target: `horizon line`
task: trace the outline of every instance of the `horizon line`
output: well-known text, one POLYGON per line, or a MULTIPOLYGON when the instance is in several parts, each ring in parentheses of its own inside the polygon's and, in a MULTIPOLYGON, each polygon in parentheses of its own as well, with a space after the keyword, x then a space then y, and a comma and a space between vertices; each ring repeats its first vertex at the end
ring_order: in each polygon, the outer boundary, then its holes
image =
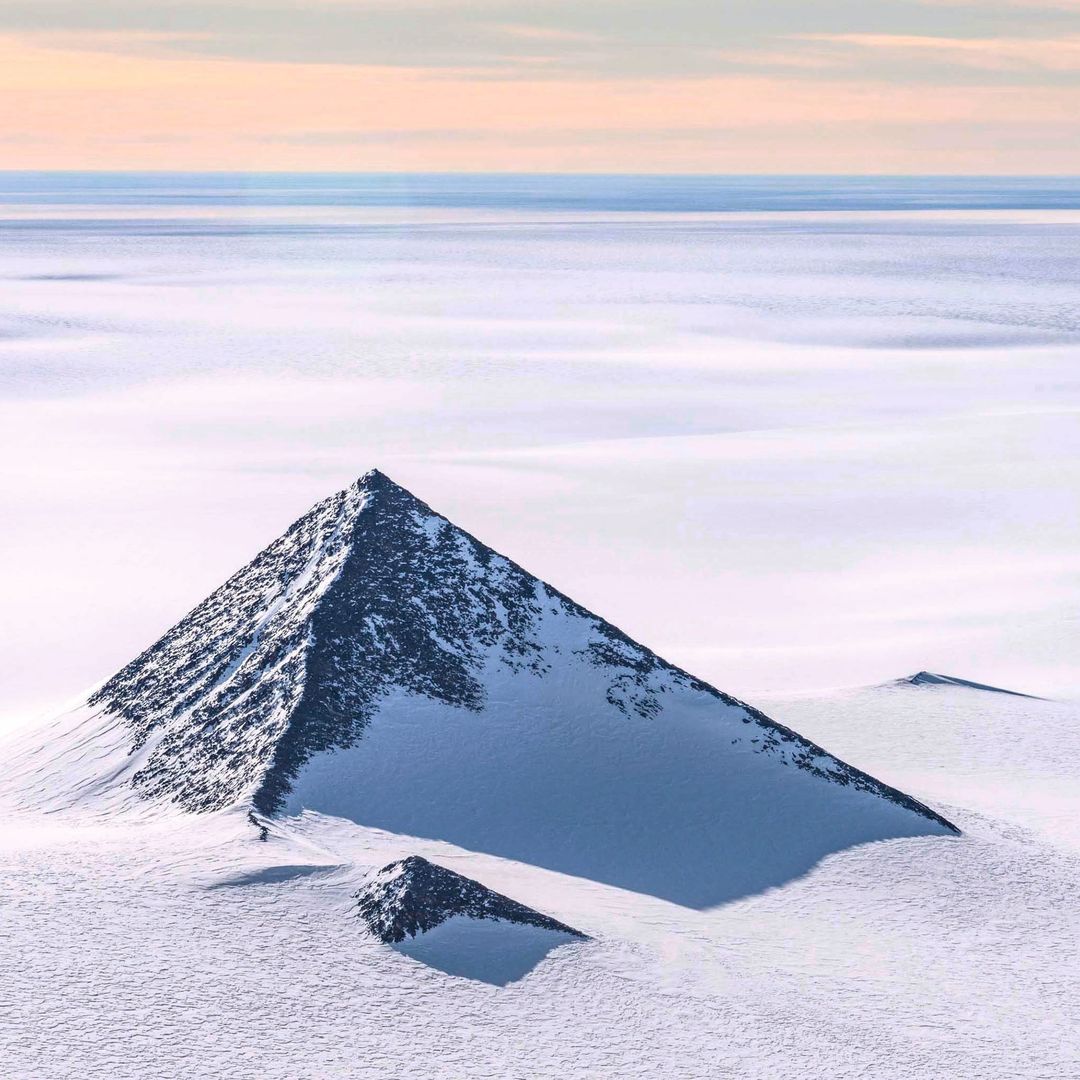
POLYGON ((754 171, 742 172, 693 170, 689 171, 617 170, 524 170, 517 169, 477 170, 317 169, 280 169, 268 168, 236 169, 48 168, 0 167, 0 175, 51 175, 242 176, 265 175, 300 176, 508 176, 698 178, 841 179, 1041 180, 1080 180, 1080 172, 989 173, 985 172, 768 172, 754 171))

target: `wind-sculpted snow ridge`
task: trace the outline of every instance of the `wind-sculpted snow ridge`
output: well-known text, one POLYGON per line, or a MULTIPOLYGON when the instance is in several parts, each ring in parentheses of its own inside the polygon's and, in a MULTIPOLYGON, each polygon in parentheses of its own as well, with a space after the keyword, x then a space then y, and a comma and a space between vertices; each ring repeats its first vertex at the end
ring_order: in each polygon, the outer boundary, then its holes
POLYGON ((707 695, 751 727, 754 750, 835 784, 874 794, 951 830, 952 826, 928 807, 838 760, 768 717, 674 667, 455 526, 376 470, 316 506, 138 658, 102 685, 90 702, 124 719, 145 759, 131 780, 143 796, 168 798, 189 811, 212 811, 245 801, 266 815, 282 809, 300 771, 316 755, 355 747, 383 702, 400 693, 477 713, 484 708, 493 672, 507 676, 528 673, 543 681, 555 667, 584 663, 602 676, 606 704, 621 715, 662 723, 665 703, 675 691, 707 695))
POLYGON ((949 686, 960 687, 1038 700, 1044 700, 1035 696, 973 681, 923 670, 897 681, 902 685, 929 686, 949 686))
POLYGON ((587 935, 488 888, 476 881, 414 855, 384 866, 354 895, 358 915, 378 939, 385 943, 398 943, 434 929, 454 917, 499 921, 532 926, 586 940, 587 935))

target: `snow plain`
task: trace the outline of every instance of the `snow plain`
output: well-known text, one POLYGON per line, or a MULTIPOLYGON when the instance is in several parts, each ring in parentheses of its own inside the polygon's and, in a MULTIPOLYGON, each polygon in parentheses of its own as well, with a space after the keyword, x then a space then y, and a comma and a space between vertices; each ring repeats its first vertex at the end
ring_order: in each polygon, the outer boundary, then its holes
MULTIPOLYGON (((945 814, 962 836, 899 838, 838 851, 785 885, 703 910, 440 841, 359 825, 325 810, 283 818, 260 844, 242 814, 36 813, 3 804, 12 776, 0 783, 0 1075, 17 1080, 84 1078, 599 1077, 1053 1080, 1080 1075, 1079 707, 945 686, 831 690, 927 668, 1021 691, 1076 699, 1080 597, 1079 213, 1065 210, 680 213, 535 209, 209 204, 200 196, 152 201, 144 190, 113 197, 75 187, 61 206, 5 197, 0 220, 0 509, 4 522, 1 721, 13 727, 122 666, 318 497, 377 464, 485 540, 677 663, 945 814), (455 926, 412 956, 361 937, 349 900, 366 869, 416 853, 442 863, 590 934, 589 942, 519 942, 463 941, 455 926)), ((118 733, 94 743, 101 767, 124 754, 118 733)))
POLYGON ((1074 901, 1080 858, 1074 825, 1080 806, 1071 768, 1080 750, 1080 713, 1074 706, 949 687, 884 687, 818 697, 777 698, 764 703, 774 716, 942 810, 964 830, 962 837, 901 838, 847 849, 780 888, 704 911, 430 840, 405 837, 314 812, 280 819, 266 844, 257 841, 241 815, 121 817, 7 814, 0 868, 0 958, 5 974, 0 1033, 0 1072, 13 1078, 336 1077, 545 1077, 922 1078, 1059 1080, 1080 1070, 1080 914, 1074 901), (350 910, 351 896, 367 869, 416 852, 587 932, 590 942, 508 942, 432 940, 409 953, 366 939, 350 910))
POLYGON ((128 660, 314 501, 375 464, 469 530, 688 670, 737 695, 874 683, 925 667, 1038 693, 1076 695, 1080 577, 1078 309, 1078 211, 675 213, 526 209, 215 204, 200 192, 155 203, 137 187, 121 197, 70 181, 67 204, 17 203, 9 190, 0 214, 0 513, 5 523, 2 713, 12 722, 79 692, 128 660))

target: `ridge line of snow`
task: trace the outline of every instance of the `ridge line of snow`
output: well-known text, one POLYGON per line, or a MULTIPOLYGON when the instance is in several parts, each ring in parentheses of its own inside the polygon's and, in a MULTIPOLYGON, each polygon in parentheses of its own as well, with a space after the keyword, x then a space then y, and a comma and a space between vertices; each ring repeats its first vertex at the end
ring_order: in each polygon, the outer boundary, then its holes
MULTIPOLYGON (((284 722, 276 740, 274 750, 263 767, 256 782, 251 785, 248 802, 252 805, 267 778, 276 766, 278 748, 292 726, 297 709, 304 699, 309 663, 316 638, 313 622, 318 600, 327 593, 340 576, 352 553, 353 546, 351 538, 343 546, 340 559, 333 573, 327 577, 312 600, 311 610, 306 619, 306 631, 298 691, 293 707, 285 713, 284 722)), ((361 486, 361 481, 378 470, 372 470, 351 486, 341 491, 342 503, 333 531, 312 556, 302 572, 292 584, 309 581, 322 556, 341 538, 346 522, 355 522, 356 517, 372 504, 376 493, 361 486), (354 496, 359 496, 354 506, 350 503, 354 496)))

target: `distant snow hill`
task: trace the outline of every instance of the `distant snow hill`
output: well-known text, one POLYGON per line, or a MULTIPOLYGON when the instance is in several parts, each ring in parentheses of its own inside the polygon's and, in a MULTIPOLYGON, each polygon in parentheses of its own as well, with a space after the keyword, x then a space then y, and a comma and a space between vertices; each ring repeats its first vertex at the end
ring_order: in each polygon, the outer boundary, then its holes
POLYGON ((762 891, 803 874, 828 854, 871 840, 957 832, 942 816, 909 796, 863 773, 759 712, 673 666, 455 526, 376 470, 316 506, 77 709, 22 746, 11 769, 24 807, 95 807, 116 814, 171 806, 192 814, 241 809, 262 829, 311 812, 400 835, 434 840, 701 908, 762 891))
POLYGON ((1036 696, 968 680, 957 677, 940 674, 923 670, 898 681, 897 685, 930 686, 946 686, 961 687, 995 693, 1028 698, 1035 700, 1044 700, 1036 696))

